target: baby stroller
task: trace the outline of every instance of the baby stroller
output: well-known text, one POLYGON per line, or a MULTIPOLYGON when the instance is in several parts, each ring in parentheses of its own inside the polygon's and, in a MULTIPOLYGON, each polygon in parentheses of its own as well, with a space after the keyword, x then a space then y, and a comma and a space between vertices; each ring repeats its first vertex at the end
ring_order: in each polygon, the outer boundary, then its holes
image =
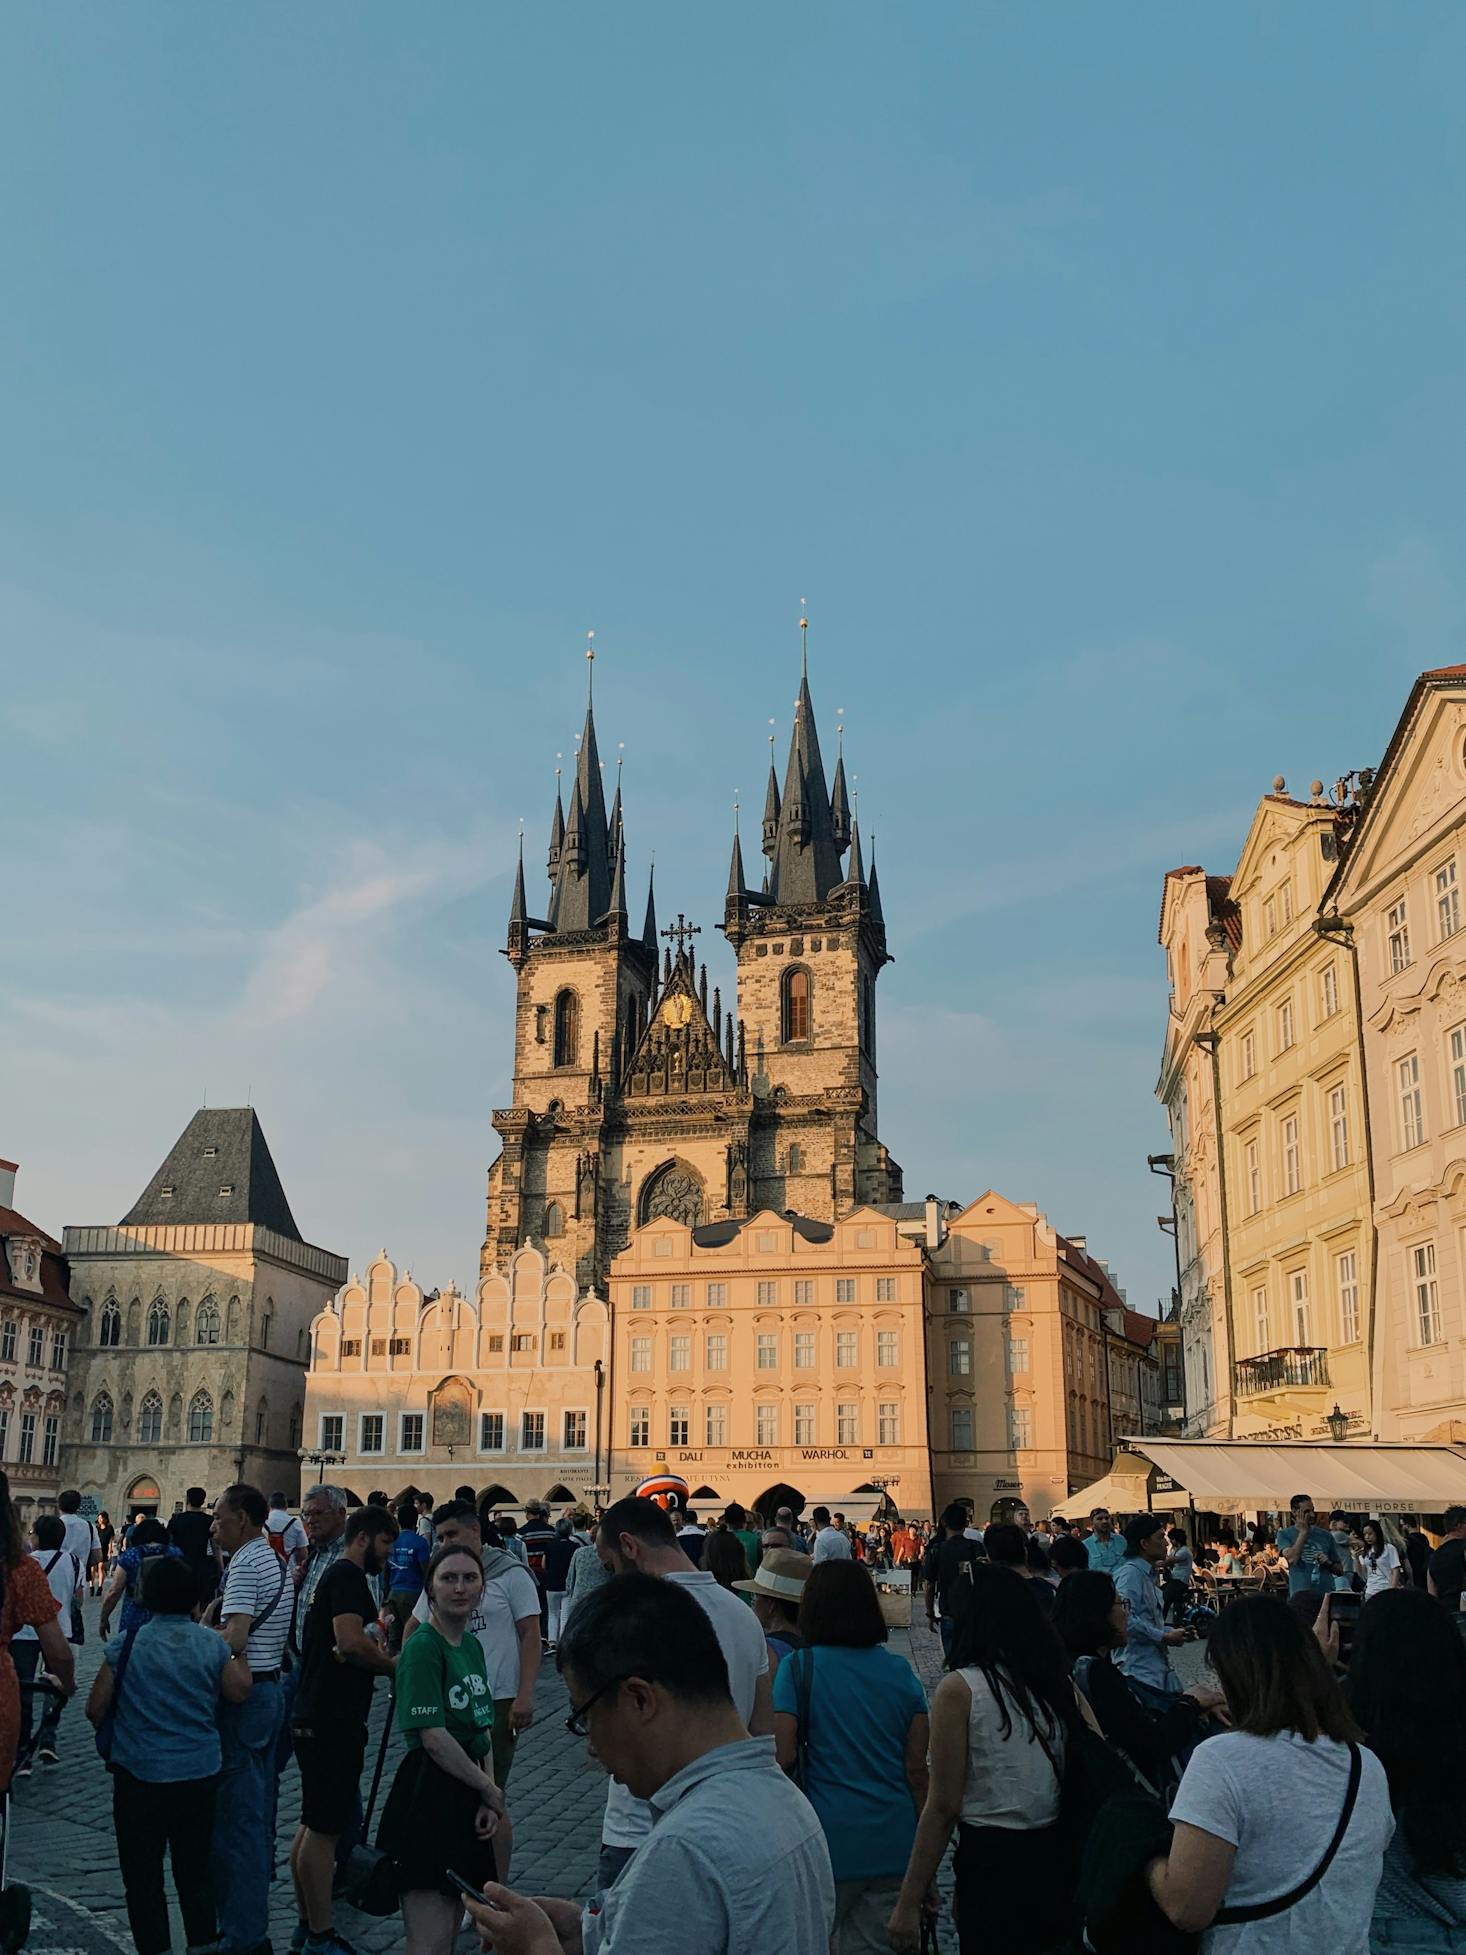
MULTIPOLYGON (((32 1898, 29 1888, 21 1884, 10 1884, 8 1878, 8 1854, 12 1791, 8 1789, 0 1798, 0 1955, 15 1955, 25 1944, 31 1924, 32 1898)), ((31 1736, 18 1750, 12 1775, 12 1789, 16 1772, 33 1757, 41 1737, 41 1720, 32 1719, 31 1736)), ((40 1675, 18 1686, 22 1692, 61 1697, 61 1689, 49 1676, 40 1675)))

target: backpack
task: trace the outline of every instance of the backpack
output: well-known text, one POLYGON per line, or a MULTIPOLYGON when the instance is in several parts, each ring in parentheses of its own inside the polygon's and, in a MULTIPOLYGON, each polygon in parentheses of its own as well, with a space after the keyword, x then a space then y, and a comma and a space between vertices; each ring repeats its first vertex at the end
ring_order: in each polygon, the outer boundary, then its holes
POLYGON ((945 1618, 953 1614, 958 1602, 955 1586, 959 1583, 970 1590, 974 1563, 984 1558, 977 1544, 964 1536, 944 1539, 932 1552, 931 1567, 939 1613, 945 1618))
POLYGON ((288 1528, 279 1530, 266 1528, 266 1536, 270 1545, 280 1560, 284 1563, 288 1558, 288 1552, 286 1546, 288 1528))

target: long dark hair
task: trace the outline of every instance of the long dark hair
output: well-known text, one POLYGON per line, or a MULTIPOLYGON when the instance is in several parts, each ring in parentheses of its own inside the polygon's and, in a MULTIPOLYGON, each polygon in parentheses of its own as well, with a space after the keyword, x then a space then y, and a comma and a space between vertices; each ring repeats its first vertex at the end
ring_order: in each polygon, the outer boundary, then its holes
POLYGON ((1417 1589, 1387 1590, 1368 1600, 1361 1613, 1347 1687, 1349 1704, 1386 1771, 1391 1795, 1416 1872, 1459 1879, 1466 1875, 1466 1645, 1450 1615, 1436 1599, 1417 1589))
POLYGON ((1031 1590, 1031 1582, 1006 1565, 978 1562, 971 1565, 970 1580, 953 1584, 956 1616, 948 1669, 978 1668, 990 1687, 1002 1719, 1001 1734, 1005 1741, 1012 1733, 1011 1702, 1034 1729, 1047 1737, 1074 1722, 1077 1709, 1063 1646, 1031 1590))
POLYGON ((1234 1729, 1263 1737, 1290 1730, 1311 1743, 1322 1735, 1342 1742, 1359 1736, 1341 1692, 1312 1633, 1282 1598, 1258 1594, 1237 1598, 1221 1614, 1208 1642, 1208 1655, 1223 1690, 1234 1729))

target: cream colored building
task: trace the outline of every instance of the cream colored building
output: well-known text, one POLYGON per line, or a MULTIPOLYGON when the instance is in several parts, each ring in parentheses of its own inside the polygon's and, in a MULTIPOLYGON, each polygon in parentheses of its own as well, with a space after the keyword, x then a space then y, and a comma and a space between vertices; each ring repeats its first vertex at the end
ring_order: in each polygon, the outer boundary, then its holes
POLYGON ((293 1494, 298 1487, 309 1328, 323 1301, 346 1278, 345 1260, 302 1240, 258 1121, 251 1108, 201 1110, 190 1122, 139 1200, 119 1224, 67 1227, 63 1242, 82 1319, 70 1377, 71 1412, 62 1446, 62 1478, 112 1514, 175 1510, 192 1484, 214 1493, 236 1479, 293 1494))
POLYGON ((1372 1364, 1376 1435, 1384 1440, 1450 1437, 1452 1424, 1466 1419, 1466 931, 1462 882, 1466 880, 1466 665, 1426 673, 1416 682, 1372 785, 1349 849, 1325 895, 1326 918, 1338 918, 1359 970, 1372 1142, 1379 1299, 1372 1364))
POLYGON ((883 1488, 907 1515, 929 1514, 931 1495, 927 1434, 923 1251, 903 1234, 895 1216, 861 1206, 834 1223, 769 1211, 697 1228, 663 1217, 639 1229, 611 1265, 614 1433, 610 1483, 617 1498, 651 1472, 676 1472, 690 1481, 694 1498, 715 1510, 732 1499, 769 1514, 780 1505, 843 1507, 851 1517, 872 1511, 883 1488))
POLYGON ((361 1279, 354 1277, 314 1320, 305 1425, 312 1470, 340 1480, 362 1497, 379 1486, 394 1498, 410 1488, 446 1500, 461 1483, 509 1508, 530 1500, 585 1501, 600 1483, 610 1437, 606 1368, 607 1305, 592 1293, 577 1296, 575 1277, 528 1244, 479 1282, 476 1299, 452 1286, 427 1293, 382 1252, 361 1279))
POLYGON ((1240 924, 1224 992, 1212 1015, 1223 1094, 1226 1224, 1234 1336, 1231 1387, 1231 1436, 1286 1439, 1328 1438, 1327 1416, 1336 1402, 1359 1434, 1373 1429, 1369 1353, 1373 1343, 1374 1291, 1366 1118, 1353 973, 1348 950, 1315 929, 1318 907, 1353 816, 1345 797, 1329 802, 1317 782, 1309 802, 1288 796, 1280 780, 1259 805, 1228 890, 1240 924))
POLYGON ((23 1519, 56 1508, 69 1367, 72 1362, 77 1325, 81 1314, 68 1295, 68 1268, 59 1243, 14 1208, 16 1163, 0 1160, 0 1466, 9 1478, 12 1497, 23 1519))
POLYGON ((1156 1091, 1165 1107, 1172 1139, 1170 1167, 1178 1266, 1177 1319, 1184 1369, 1184 1431, 1191 1437, 1230 1436, 1233 1416, 1232 1369, 1235 1341, 1223 1195, 1215 1016, 1227 982, 1229 948, 1235 939, 1236 921, 1226 878, 1207 875, 1199 866, 1188 865, 1169 872, 1164 882, 1158 938, 1165 952, 1170 991, 1161 1072, 1156 1091))

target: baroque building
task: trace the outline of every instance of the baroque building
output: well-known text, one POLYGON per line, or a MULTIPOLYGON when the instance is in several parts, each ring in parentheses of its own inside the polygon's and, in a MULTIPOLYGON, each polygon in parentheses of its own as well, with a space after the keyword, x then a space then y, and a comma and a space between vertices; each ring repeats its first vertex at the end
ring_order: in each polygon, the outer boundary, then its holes
POLYGON ((204 1109, 194 1115, 139 1199, 118 1224, 68 1227, 63 1238, 81 1319, 70 1382, 71 1415, 62 1453, 62 1477, 113 1514, 175 1510, 190 1484, 215 1492, 238 1479, 292 1492, 298 1487, 310 1324, 347 1275, 345 1260, 303 1241, 253 1109, 204 1109))
POLYGON ((60 1243, 14 1208, 16 1163, 0 1160, 0 1466, 9 1478, 12 1496, 23 1520, 54 1510, 60 1489, 60 1459, 66 1407, 66 1384, 80 1312, 70 1299, 68 1267, 60 1243))
POLYGON ((637 1227, 664 1215, 693 1227, 791 1208, 827 1222, 861 1204, 900 1200, 902 1176, 878 1139, 875 990, 880 970, 889 960, 876 868, 867 873, 841 758, 827 781, 806 671, 802 676, 782 790, 771 767, 761 837, 768 865, 759 888, 747 882, 740 835, 735 833, 721 930, 737 956, 737 999, 725 1002, 694 954, 698 930, 682 917, 659 937, 650 883, 641 929, 631 929, 628 852, 619 784, 609 814, 604 801, 593 702, 588 702, 567 815, 558 789, 551 823, 545 915, 530 913, 521 853, 505 947, 517 986, 512 1104, 492 1116, 503 1149, 490 1171, 481 1271, 486 1277, 529 1241, 565 1265, 583 1289, 604 1289, 612 1261, 637 1227))

